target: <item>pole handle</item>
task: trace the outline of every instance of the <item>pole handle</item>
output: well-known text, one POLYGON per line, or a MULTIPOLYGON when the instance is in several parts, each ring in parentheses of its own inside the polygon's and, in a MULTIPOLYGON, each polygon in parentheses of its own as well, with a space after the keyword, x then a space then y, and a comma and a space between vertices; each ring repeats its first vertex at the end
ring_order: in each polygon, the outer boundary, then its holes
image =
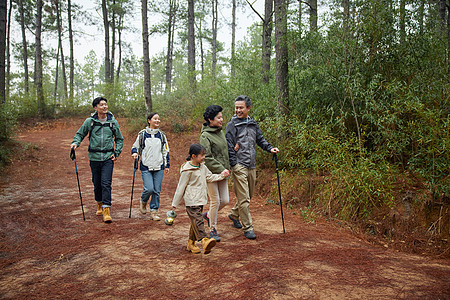
POLYGON ((70 155, 71 160, 72 160, 76 159, 75 150, 74 148, 71 148, 70 155))

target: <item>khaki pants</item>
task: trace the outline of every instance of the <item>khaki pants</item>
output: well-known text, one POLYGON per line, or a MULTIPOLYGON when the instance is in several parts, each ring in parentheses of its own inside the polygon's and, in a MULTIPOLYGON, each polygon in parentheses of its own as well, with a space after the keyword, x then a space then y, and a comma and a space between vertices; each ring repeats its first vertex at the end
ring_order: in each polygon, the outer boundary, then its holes
POLYGON ((253 225, 252 220, 249 209, 250 205, 250 200, 253 195, 256 182, 256 169, 249 169, 237 163, 232 169, 232 176, 234 184, 234 188, 237 199, 237 202, 231 210, 231 217, 235 219, 239 219, 243 227, 243 231, 253 230, 253 225))
POLYGON ((204 205, 199 205, 201 206, 186 206, 186 211, 190 219, 189 239, 195 241, 199 241, 206 237, 207 237, 207 235, 204 228, 204 221, 202 216, 203 206, 204 205))
POLYGON ((208 217, 210 222, 210 230, 217 229, 217 218, 218 212, 225 206, 229 203, 229 198, 228 183, 227 179, 216 182, 212 182, 207 184, 208 193, 210 200, 210 205, 208 213, 208 217))

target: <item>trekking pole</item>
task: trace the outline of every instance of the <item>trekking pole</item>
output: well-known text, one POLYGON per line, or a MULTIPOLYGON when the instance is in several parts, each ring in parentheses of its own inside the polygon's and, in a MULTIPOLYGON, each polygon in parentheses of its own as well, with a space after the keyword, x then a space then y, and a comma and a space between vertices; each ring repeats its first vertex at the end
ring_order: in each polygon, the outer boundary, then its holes
POLYGON ((134 167, 133 178, 132 185, 131 198, 130 205, 129 218, 131 218, 132 201, 133 197, 134 186, 135 178, 135 174, 138 167, 138 159, 135 159, 134 162, 134 167))
POLYGON ((277 155, 275 152, 273 155, 273 160, 275 161, 277 177, 278 186, 278 190, 280 203, 281 213, 283 228, 283 233, 285 233, 284 217, 283 212, 283 208, 281 195, 280 180, 279 176, 278 163, 277 155))
POLYGON ((74 148, 71 148, 70 157, 74 162, 75 166, 76 173, 78 186, 79 194, 81 205, 83 217, 84 222, 85 221, 85 217, 83 205, 82 201, 82 197, 80 185, 78 172, 77 167, 76 159, 75 150, 74 148))

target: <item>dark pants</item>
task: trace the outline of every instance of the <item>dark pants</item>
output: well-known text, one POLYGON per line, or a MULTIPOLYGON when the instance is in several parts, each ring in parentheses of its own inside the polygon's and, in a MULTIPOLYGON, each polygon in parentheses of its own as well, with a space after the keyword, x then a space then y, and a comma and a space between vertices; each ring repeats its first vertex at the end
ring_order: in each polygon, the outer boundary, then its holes
POLYGON ((195 241, 199 241, 206 237, 207 237, 207 235, 204 228, 204 221, 202 216, 203 206, 204 205, 199 205, 201 206, 186 206, 186 211, 190 219, 190 224, 189 239, 195 241))
POLYGON ((92 174, 92 181, 94 185, 94 189, 95 199, 97 202, 102 203, 103 207, 111 207, 111 190, 112 178, 114 163, 111 159, 104 161, 90 161, 90 165, 92 174))

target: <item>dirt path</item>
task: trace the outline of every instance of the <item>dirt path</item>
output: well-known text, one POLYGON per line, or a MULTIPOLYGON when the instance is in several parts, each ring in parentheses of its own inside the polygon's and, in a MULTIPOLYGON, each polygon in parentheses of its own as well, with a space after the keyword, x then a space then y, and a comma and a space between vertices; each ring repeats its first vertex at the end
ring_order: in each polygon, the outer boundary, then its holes
MULTIPOLYGON (((286 234, 282 234, 279 206, 266 205, 264 200, 255 197, 251 208, 258 240, 248 241, 239 230, 233 228, 227 218, 229 207, 220 212, 218 224, 222 240, 209 255, 194 255, 185 251, 188 229, 188 218, 181 208, 173 226, 166 226, 163 221, 155 222, 137 211, 142 184, 140 172, 136 173, 132 218, 128 219, 133 167, 129 153, 134 137, 125 132, 124 152, 114 167, 112 224, 104 224, 95 212, 86 141, 77 152, 77 157, 86 221, 82 217, 73 162, 69 158, 69 144, 83 119, 55 121, 51 126, 44 125, 19 133, 18 139, 37 145, 39 149, 30 148, 29 155, 15 159, 8 171, 0 176, 0 299, 44 299, 56 298, 91 299, 155 299, 300 299, 450 299, 450 262, 400 253, 374 246, 329 223, 305 224, 300 216, 286 213, 286 234)), ((178 167, 184 161, 188 145, 196 140, 198 133, 179 135, 167 132, 171 150, 172 167, 169 175, 164 178, 161 202, 161 215, 168 211, 178 178, 178 167)), ((231 195, 232 204, 235 198, 231 195)))

